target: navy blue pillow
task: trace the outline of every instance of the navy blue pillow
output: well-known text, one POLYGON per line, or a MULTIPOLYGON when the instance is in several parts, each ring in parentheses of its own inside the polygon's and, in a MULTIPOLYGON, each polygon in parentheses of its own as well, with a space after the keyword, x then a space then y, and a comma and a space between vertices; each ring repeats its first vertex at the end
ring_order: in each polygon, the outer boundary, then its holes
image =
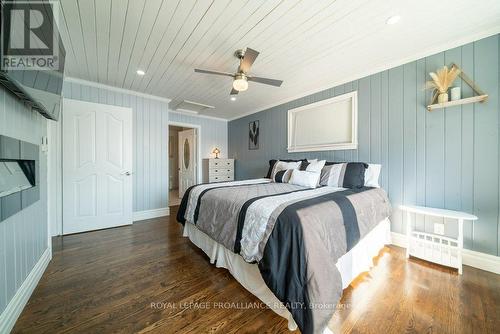
POLYGON ((342 187, 347 188, 362 188, 365 182, 364 177, 366 168, 368 167, 368 164, 359 162, 350 162, 346 164, 345 174, 344 172, 343 184, 342 187))
POLYGON ((291 177, 291 175, 293 171, 293 169, 288 169, 286 170, 282 170, 277 172, 274 177, 274 182, 279 183, 288 183, 291 177))

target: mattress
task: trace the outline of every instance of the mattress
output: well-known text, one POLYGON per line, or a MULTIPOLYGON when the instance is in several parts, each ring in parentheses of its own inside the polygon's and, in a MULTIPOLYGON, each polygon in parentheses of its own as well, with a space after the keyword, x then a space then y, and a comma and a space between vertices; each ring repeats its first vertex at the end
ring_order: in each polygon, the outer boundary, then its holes
MULTIPOLYGON (((227 269, 242 286, 258 298, 277 314, 288 320, 288 327, 291 331, 298 328, 290 313, 267 286, 264 281, 259 271, 257 264, 252 264, 247 262, 241 257, 215 241, 206 234, 198 229, 195 225, 188 223, 184 225, 183 236, 188 237, 190 241, 206 253, 210 260, 210 262, 218 267, 227 269)), ((379 223, 367 234, 348 252, 338 259, 336 266, 341 274, 342 282, 342 288, 344 289, 360 274, 369 270, 374 265, 373 259, 385 245, 390 243, 390 223, 388 217, 379 223)), ((326 328, 323 333, 331 333, 330 329, 326 328)))

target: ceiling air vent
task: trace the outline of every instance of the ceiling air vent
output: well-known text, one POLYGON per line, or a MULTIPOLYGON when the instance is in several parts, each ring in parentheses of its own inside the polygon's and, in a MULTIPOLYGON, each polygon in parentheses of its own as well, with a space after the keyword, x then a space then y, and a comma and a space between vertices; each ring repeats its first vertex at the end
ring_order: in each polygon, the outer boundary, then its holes
POLYGON ((169 104, 169 109, 172 110, 178 110, 185 111, 198 114, 197 113, 216 108, 213 106, 207 105, 190 101, 186 100, 172 100, 169 104))

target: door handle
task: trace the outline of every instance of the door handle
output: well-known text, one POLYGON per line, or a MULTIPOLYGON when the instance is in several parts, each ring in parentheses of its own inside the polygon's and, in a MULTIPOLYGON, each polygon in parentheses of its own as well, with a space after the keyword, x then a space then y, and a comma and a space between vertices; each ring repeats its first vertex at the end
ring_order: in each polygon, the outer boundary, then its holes
POLYGON ((121 175, 129 176, 133 174, 134 173, 132 173, 128 171, 121 173, 121 175))

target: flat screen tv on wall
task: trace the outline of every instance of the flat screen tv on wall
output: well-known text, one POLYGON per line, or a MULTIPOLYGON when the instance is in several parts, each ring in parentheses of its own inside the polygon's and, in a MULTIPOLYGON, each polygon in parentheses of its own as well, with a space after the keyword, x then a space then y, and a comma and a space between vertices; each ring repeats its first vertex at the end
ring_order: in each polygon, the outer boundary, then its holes
POLYGON ((1 52, 0 83, 22 100, 47 118, 58 121, 61 105, 61 97, 64 77, 65 51, 57 26, 58 8, 58 2, 26 1, 13 1, 1 0, 1 52))

